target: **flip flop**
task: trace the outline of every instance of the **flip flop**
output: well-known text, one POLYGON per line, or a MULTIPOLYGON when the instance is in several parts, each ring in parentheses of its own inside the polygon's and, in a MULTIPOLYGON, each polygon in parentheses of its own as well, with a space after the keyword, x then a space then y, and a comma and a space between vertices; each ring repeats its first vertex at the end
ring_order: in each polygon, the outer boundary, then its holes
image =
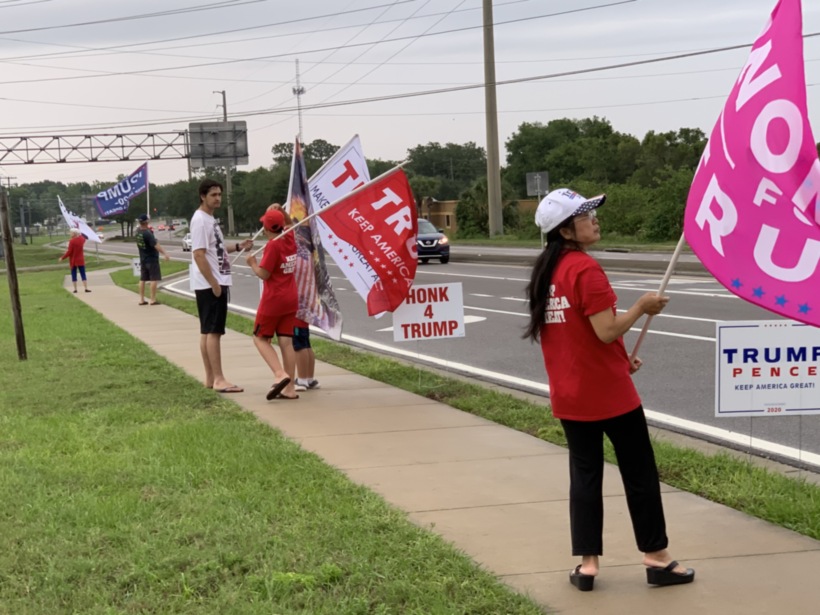
POLYGON ((160 302, 158 301, 156 301, 152 303, 150 303, 148 304, 152 306, 155 305, 160 305, 160 302))
POLYGON ((244 392, 244 389, 236 385, 232 385, 219 389, 213 389, 217 392, 222 393, 240 393, 244 392))
POLYGON ((279 393, 275 398, 275 399, 288 400, 295 400, 299 399, 299 395, 290 396, 286 396, 286 395, 279 393))
POLYGON ((692 583, 695 576, 695 572, 692 568, 687 568, 685 573, 677 573, 673 570, 679 565, 677 561, 673 561, 665 567, 647 567, 646 571, 647 575, 647 583, 651 585, 664 586, 692 583))
POLYGON ((144 301, 140 302, 137 304, 141 306, 144 305, 148 305, 148 302, 144 301))
POLYGON ((582 565, 578 565, 574 570, 570 572, 569 577, 571 584, 581 591, 593 591, 595 576, 579 572, 582 565))
POLYGON ((274 384, 268 392, 265 398, 269 401, 279 396, 281 392, 291 381, 290 377, 285 377, 280 381, 274 384))

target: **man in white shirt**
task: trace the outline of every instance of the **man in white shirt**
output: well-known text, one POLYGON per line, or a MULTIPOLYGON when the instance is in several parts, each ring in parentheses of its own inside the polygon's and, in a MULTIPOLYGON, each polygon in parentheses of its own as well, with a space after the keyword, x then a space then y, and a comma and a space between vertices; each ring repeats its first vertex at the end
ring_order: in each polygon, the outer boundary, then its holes
POLYGON ((219 225, 213 214, 221 205, 223 186, 215 180, 205 179, 199 185, 200 208, 194 213, 190 223, 191 247, 193 262, 191 283, 196 295, 200 324, 200 348, 205 368, 205 386, 223 393, 241 393, 244 389, 229 382, 223 374, 221 362, 221 336, 225 334, 225 325, 228 311, 229 291, 232 282, 230 261, 228 254, 253 248, 253 241, 248 239, 240 243, 226 245, 219 225))

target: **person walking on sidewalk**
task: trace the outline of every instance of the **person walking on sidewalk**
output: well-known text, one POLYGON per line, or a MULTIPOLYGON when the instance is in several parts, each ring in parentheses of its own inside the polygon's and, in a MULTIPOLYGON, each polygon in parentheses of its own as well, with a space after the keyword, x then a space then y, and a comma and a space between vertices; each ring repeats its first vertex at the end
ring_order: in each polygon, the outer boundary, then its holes
POLYGON ((170 258, 163 248, 157 241, 148 224, 150 218, 145 213, 138 217, 139 227, 136 237, 136 241, 139 252, 140 260, 139 305, 157 305, 156 296, 158 283, 161 279, 161 272, 159 260, 159 254, 163 255, 167 262, 170 258), (148 281, 150 285, 150 302, 145 302, 145 285, 148 281))
POLYGON ((299 398, 295 390, 294 376, 296 359, 293 343, 293 339, 298 299, 294 273, 296 264, 296 245, 293 233, 288 233, 277 239, 291 222, 286 213, 277 207, 271 206, 260 219, 267 240, 262 258, 258 264, 255 255, 248 255, 246 261, 253 271, 264 283, 254 325, 254 345, 273 373, 275 381, 266 395, 267 400, 279 399, 294 400, 299 398), (281 362, 272 344, 273 336, 276 336, 282 357, 281 362))
POLYGON ((617 298, 601 266, 586 251, 601 238, 596 209, 605 203, 605 194, 589 200, 566 188, 549 193, 538 206, 534 220, 547 237, 547 245, 536 261, 527 290, 530 318, 525 337, 540 342, 549 382, 552 414, 561 421, 569 449, 570 489, 570 528, 573 555, 582 557, 581 562, 570 574, 570 582, 582 591, 591 590, 599 570, 599 558, 603 553, 603 434, 607 435, 615 449, 638 549, 644 553, 643 562, 647 571, 647 582, 656 586, 689 583, 694 579, 694 570, 682 567, 670 556, 658 473, 643 408, 631 375, 641 368, 640 358, 630 362, 622 337, 643 314, 660 314, 669 299, 650 292, 643 295, 623 314, 616 313, 617 298))
POLYGON ((224 376, 221 358, 221 338, 225 333, 230 288, 232 281, 229 254, 253 248, 253 241, 248 239, 240 243, 226 244, 218 222, 213 215, 221 205, 222 185, 215 180, 205 179, 199 185, 200 205, 190 221, 191 246, 193 265, 191 269, 191 285, 195 291, 200 322, 200 348, 205 370, 205 386, 223 393, 241 393, 244 389, 229 382, 224 376))
POLYGON ((79 272, 85 293, 92 292, 88 289, 85 269, 84 246, 86 239, 77 228, 71 228, 69 232, 70 238, 68 243, 66 252, 58 259, 60 262, 68 258, 71 271, 71 277, 73 285, 73 292, 77 294, 77 276, 79 272))

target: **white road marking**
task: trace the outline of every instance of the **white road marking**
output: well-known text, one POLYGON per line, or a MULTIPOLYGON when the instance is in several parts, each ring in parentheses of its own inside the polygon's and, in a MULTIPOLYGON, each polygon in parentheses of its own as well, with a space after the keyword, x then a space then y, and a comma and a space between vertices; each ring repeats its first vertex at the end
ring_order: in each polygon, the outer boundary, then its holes
MULTIPOLYGON (((724 322, 721 320, 665 314, 661 313, 654 318, 667 318, 711 323, 724 322)), ((528 317, 530 314, 514 312, 469 306, 465 306, 465 309, 471 309, 509 315, 528 317)), ((513 297, 501 297, 500 299, 504 300, 522 302, 527 300, 513 297)), ((690 336, 694 339, 709 339, 714 341, 714 338, 704 338, 696 336, 690 336)), ((682 334, 675 334, 669 333, 666 335, 689 337, 682 334)), ((616 310, 623 313, 628 310, 616 310)))
MULTIPOLYGON (((673 290, 667 289, 663 294, 670 295, 683 295, 703 297, 714 297, 735 299, 739 299, 736 295, 732 294, 727 291, 723 293, 719 292, 693 291, 673 290)), ((656 292, 657 288, 648 288, 642 289, 630 286, 612 285, 613 290, 614 289, 642 292, 656 292)))

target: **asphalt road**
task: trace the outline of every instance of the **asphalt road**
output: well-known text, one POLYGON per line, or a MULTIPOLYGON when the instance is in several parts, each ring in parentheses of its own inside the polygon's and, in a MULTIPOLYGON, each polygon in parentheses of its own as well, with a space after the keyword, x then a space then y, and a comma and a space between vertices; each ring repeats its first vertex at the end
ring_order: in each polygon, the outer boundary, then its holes
MULTIPOLYGON (((783 416, 747 418, 715 417, 715 322, 730 320, 771 320, 777 316, 738 299, 707 275, 675 275, 666 290, 672 298, 666 312, 655 318, 639 353, 645 364, 635 378, 651 423, 737 448, 753 447, 758 453, 820 467, 820 416, 783 416)), ((331 262, 331 277, 344 317, 343 340, 353 345, 369 348, 417 362, 545 396, 548 384, 539 347, 520 338, 527 319, 524 292, 534 250, 503 250, 506 254, 491 254, 491 260, 506 260, 522 264, 501 265, 488 262, 488 249, 460 247, 464 258, 478 262, 459 262, 456 250, 448 266, 433 262, 418 267, 417 284, 461 282, 463 287, 466 330, 464 338, 393 343, 391 315, 378 319, 367 317, 364 303, 331 262)), ((613 270, 633 263, 620 262, 604 263, 622 308, 627 308, 644 292, 658 290, 663 268, 658 255, 640 255, 639 270, 658 269, 655 274, 613 270)), ((232 304, 251 313, 259 301, 259 284, 242 260, 235 265, 232 304)), ((168 239, 163 243, 173 258, 191 259, 168 239)), ((624 336, 628 350, 633 347, 637 338, 637 329, 624 336)), ((186 292, 187 280, 170 283, 171 290, 186 292)), ((122 251, 123 243, 101 248, 122 251)), ((622 262, 629 256, 617 255, 622 262)))

